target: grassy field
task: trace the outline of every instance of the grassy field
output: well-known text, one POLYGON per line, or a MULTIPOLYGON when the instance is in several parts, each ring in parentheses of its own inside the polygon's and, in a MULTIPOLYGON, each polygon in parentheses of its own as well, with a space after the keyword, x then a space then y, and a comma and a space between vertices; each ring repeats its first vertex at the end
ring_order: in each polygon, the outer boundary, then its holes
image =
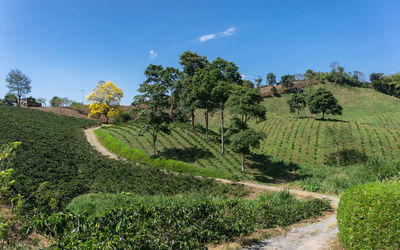
MULTIPOLYGON (((342 116, 327 116, 327 120, 322 121, 318 115, 312 115, 307 110, 302 112, 300 118, 290 112, 286 102, 290 96, 286 95, 265 99, 265 104, 267 108, 267 120, 262 122, 252 122, 251 126, 267 134, 267 138, 261 142, 261 147, 253 152, 249 157, 247 173, 240 175, 240 158, 227 147, 226 154, 220 154, 219 133, 220 117, 218 111, 209 119, 211 131, 211 139, 207 141, 201 127, 192 132, 188 123, 173 123, 171 135, 163 134, 159 135, 158 150, 158 156, 181 161, 189 163, 202 169, 211 169, 222 174, 263 182, 278 183, 293 181, 303 187, 315 191, 338 193, 352 185, 375 179, 374 172, 382 160, 397 160, 400 155, 400 100, 377 92, 372 89, 345 87, 332 84, 324 84, 326 88, 332 91, 344 109, 342 116), (353 161, 342 167, 337 167, 332 161, 335 157, 336 151, 331 143, 332 137, 327 128, 346 129, 350 132, 346 149, 353 161)), ((141 137, 136 135, 140 124, 130 123, 100 129, 109 134, 127 146, 141 150, 147 154, 151 154, 151 139, 148 135, 141 137)), ((204 125, 204 118, 202 110, 197 110, 195 121, 199 124, 204 125)), ((304 90, 307 94, 319 86, 311 86, 304 90)), ((229 118, 229 113, 226 117, 226 123, 229 118)))

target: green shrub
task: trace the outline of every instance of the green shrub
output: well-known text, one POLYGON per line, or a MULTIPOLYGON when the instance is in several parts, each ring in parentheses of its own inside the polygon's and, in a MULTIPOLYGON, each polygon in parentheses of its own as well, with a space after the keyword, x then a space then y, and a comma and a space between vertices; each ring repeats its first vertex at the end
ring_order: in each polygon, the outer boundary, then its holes
POLYGON ((381 181, 382 180, 393 178, 400 177, 400 162, 396 162, 389 164, 385 164, 380 167, 378 171, 378 177, 381 181))
POLYGON ((400 183, 396 182, 375 182, 362 185, 356 186, 348 190, 342 195, 339 203, 338 214, 339 235, 342 242, 347 249, 400 249, 400 183))
POLYGON ((127 112, 120 112, 120 113, 115 116, 114 115, 113 122, 115 124, 125 123, 131 120, 131 115, 127 112))
POLYGON ((255 228, 269 228, 277 225, 284 226, 303 219, 320 215, 323 210, 329 208, 329 203, 321 200, 314 200, 305 202, 297 200, 286 191, 264 195, 255 200, 213 198, 197 194, 170 197, 160 196, 140 196, 129 194, 95 194, 85 195, 75 198, 67 208, 73 211, 55 214, 48 217, 39 217, 32 220, 32 229, 37 229, 59 239, 57 246, 61 248, 81 248, 98 249, 102 248, 151 249, 183 249, 203 248, 206 243, 232 239, 238 236, 250 234, 255 228))

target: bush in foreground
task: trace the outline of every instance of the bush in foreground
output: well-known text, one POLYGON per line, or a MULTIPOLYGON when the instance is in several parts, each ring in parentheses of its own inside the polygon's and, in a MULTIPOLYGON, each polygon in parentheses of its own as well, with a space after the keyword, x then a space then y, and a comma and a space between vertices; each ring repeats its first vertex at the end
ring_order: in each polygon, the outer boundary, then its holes
POLYGON ((367 184, 356 186, 350 189, 343 194, 340 201, 338 211, 338 215, 339 235, 342 242, 347 249, 400 249, 400 183, 396 182, 375 182, 367 184))
POLYGON ((128 194, 117 195, 113 194, 94 194, 86 195, 75 198, 68 207, 72 212, 57 213, 47 217, 36 218, 33 222, 34 228, 53 236, 59 239, 58 248, 85 248, 96 249, 105 248, 150 249, 187 249, 202 248, 208 243, 232 239, 233 237, 250 234, 256 228, 268 228, 278 226, 285 226, 300 220, 317 216, 324 210, 330 207, 329 202, 321 200, 299 201, 287 192, 281 192, 264 195, 254 200, 237 199, 212 198, 201 195, 176 196, 172 197, 158 196, 139 196, 128 194))

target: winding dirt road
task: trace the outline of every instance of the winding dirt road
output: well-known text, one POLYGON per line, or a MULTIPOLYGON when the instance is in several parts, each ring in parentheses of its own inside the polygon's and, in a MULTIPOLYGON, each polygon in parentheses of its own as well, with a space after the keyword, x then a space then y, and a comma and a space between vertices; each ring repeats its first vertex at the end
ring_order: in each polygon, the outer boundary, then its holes
MULTIPOLYGON (((304 226, 297 227, 282 235, 270 238, 246 248, 247 249, 280 249, 293 250, 297 249, 312 250, 317 250, 328 249, 329 245, 336 237, 338 230, 336 218, 336 214, 318 222, 304 226)), ((118 159, 125 160, 108 151, 98 140, 93 131, 99 127, 94 127, 83 130, 89 143, 98 151, 102 154, 114 159, 118 159)), ((339 202, 339 198, 331 196, 298 190, 289 189, 289 192, 302 197, 311 197, 330 200, 332 206, 337 207, 339 202)), ((288 189, 286 188, 266 185, 248 182, 238 182, 241 184, 247 186, 270 191, 280 191, 288 189)), ((218 181, 225 183, 232 183, 232 181, 224 179, 215 179, 218 181)))

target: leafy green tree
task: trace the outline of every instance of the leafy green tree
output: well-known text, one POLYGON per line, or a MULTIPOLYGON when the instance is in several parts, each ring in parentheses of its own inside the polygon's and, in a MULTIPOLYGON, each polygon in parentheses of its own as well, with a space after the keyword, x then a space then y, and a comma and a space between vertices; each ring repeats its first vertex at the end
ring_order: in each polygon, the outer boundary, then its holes
POLYGON ((171 121, 170 117, 164 110, 168 108, 170 104, 169 98, 167 94, 167 87, 162 83, 162 79, 157 77, 153 74, 147 74, 148 70, 155 69, 151 65, 147 68, 145 73, 147 77, 146 81, 140 85, 139 92, 144 94, 135 96, 132 106, 133 106, 132 110, 136 115, 136 120, 146 120, 139 131, 139 135, 143 135, 146 133, 150 133, 152 137, 153 155, 156 155, 156 143, 159 132, 170 133, 169 125, 171 121))
POLYGON ((257 77, 257 78, 253 80, 256 82, 256 87, 259 88, 261 87, 262 79, 261 77, 257 77))
POLYGON ((242 164, 242 172, 244 173, 246 155, 250 153, 250 149, 253 148, 258 148, 260 144, 260 142, 265 136, 262 132, 256 131, 253 129, 246 129, 234 134, 231 138, 231 146, 233 151, 241 154, 242 164))
POLYGON ((237 116, 239 116, 242 122, 247 123, 251 118, 255 118, 261 120, 266 120, 266 109, 263 103, 263 99, 258 89, 251 89, 241 86, 234 86, 234 87, 226 103, 226 106, 229 112, 237 116))
POLYGON ((325 119, 325 114, 340 115, 342 115, 342 111, 343 109, 339 104, 337 99, 333 96, 332 92, 329 91, 323 88, 320 88, 314 92, 309 98, 307 104, 311 113, 313 114, 317 114, 322 113, 322 119, 325 119))
POLYGON ((373 84, 374 81, 378 81, 382 79, 384 74, 385 73, 371 73, 369 77, 370 80, 373 84))
POLYGON ((210 80, 216 83, 211 92, 211 97, 217 108, 219 108, 221 113, 221 153, 224 154, 224 134, 225 130, 224 125, 224 120, 225 104, 229 97, 232 89, 234 85, 242 85, 241 75, 238 71, 238 68, 234 63, 218 58, 212 62, 210 66, 211 70, 209 71, 210 75, 210 80))
POLYGON ((254 83, 248 80, 243 80, 243 86, 244 86, 248 88, 254 88, 254 83))
POLYGON ((178 84, 180 89, 179 94, 180 103, 180 107, 183 113, 190 114, 191 118, 192 130, 194 130, 194 125, 195 115, 194 113, 197 105, 197 101, 194 85, 197 84, 193 82, 193 77, 197 69, 202 69, 206 67, 209 63, 206 57, 202 56, 190 51, 185 51, 180 57, 180 64, 183 68, 183 72, 180 77, 178 84))
POLYGON ((281 78, 281 83, 282 87, 285 87, 287 89, 292 88, 294 85, 294 75, 287 74, 289 75, 283 75, 281 78))
POLYGON ((10 93, 12 93, 16 95, 18 99, 18 105, 22 104, 21 103, 21 97, 25 96, 31 92, 31 84, 30 86, 31 80, 25 74, 20 71, 21 70, 15 69, 17 70, 11 70, 7 76, 6 80, 7 84, 7 88, 9 88, 10 93))
POLYGON ((9 93, 10 94, 6 94, 4 97, 3 102, 5 105, 12 106, 17 103, 18 103, 18 101, 17 97, 13 94, 9 93))
POLYGON ((60 107, 61 103, 61 98, 57 96, 54 96, 50 101, 50 106, 53 107, 60 107))
POLYGON ((306 106, 306 100, 304 96, 299 94, 293 94, 289 100, 287 102, 290 108, 290 112, 292 113, 297 112, 297 116, 299 117, 299 112, 305 108, 306 106))
POLYGON ((276 77, 274 73, 271 72, 267 74, 266 78, 267 84, 271 86, 271 85, 275 85, 276 83, 276 77))
POLYGON ((176 106, 178 96, 179 96, 177 92, 178 86, 178 81, 180 73, 178 69, 171 67, 167 67, 163 70, 162 75, 162 83, 166 86, 168 91, 170 94, 170 113, 171 117, 173 116, 174 106, 176 106))

